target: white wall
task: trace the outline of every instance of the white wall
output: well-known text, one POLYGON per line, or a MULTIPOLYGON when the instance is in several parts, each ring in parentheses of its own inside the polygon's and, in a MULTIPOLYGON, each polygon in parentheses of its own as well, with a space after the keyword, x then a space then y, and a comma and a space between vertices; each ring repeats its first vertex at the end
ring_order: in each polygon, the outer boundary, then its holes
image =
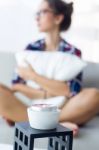
MULTIPOLYGON (((0 7, 0 42, 0 50, 7 51, 16 51, 20 49, 23 49, 28 42, 32 41, 33 37, 35 37, 37 33, 36 31, 34 34, 35 28, 35 26, 33 22, 33 10, 28 7, 27 7, 20 2, 22 0, 13 0, 14 2, 10 4, 6 4, 0 7)), ((3 1, 9 1, 10 3, 10 0, 0 0, 0 4, 3 1)))
MULTIPOLYGON (((10 51, 14 52, 23 49, 27 44, 28 43, 42 36, 42 35, 38 33, 34 19, 35 6, 37 6, 37 3, 41 0, 35 0, 37 1, 31 0, 0 0, 0 51, 10 51), (29 5, 32 4, 28 2, 33 2, 33 5, 29 5)), ((75 45, 82 50, 84 59, 99 62, 99 57, 98 53, 99 45, 99 4, 98 0, 73 0, 74 2, 75 12, 73 16, 73 21, 72 26, 69 32, 64 34, 64 37, 69 41, 75 45)))
POLYGON ((83 54, 83 58, 87 60, 92 61, 99 62, 99 29, 99 1, 97 0, 74 0, 75 12, 73 18, 73 22, 72 27, 68 34, 67 38, 73 43, 82 49, 83 54))

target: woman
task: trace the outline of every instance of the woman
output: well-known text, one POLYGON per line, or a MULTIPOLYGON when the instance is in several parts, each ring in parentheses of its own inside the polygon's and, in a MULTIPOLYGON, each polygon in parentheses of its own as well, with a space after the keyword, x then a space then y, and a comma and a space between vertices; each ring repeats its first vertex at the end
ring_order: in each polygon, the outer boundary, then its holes
MULTIPOLYGON (((22 93, 29 98, 32 99, 36 98, 37 99, 46 97, 61 96, 61 95, 66 96, 70 99, 66 102, 62 108, 61 107, 60 121, 62 124, 73 129, 74 131, 74 135, 76 134, 78 130, 78 126, 76 125, 80 125, 85 123, 98 113, 99 113, 99 91, 96 89, 87 89, 81 90, 81 74, 79 75, 73 80, 69 82, 62 82, 48 79, 44 77, 39 75, 29 66, 27 69, 23 68, 18 68, 18 70, 19 76, 24 80, 18 80, 21 81, 28 79, 33 80, 39 84, 40 84, 43 90, 37 90, 29 87, 21 82, 18 83, 16 80, 13 80, 13 84, 10 90, 9 88, 8 88, 3 85, 0 86, 0 114, 10 120, 14 121, 25 121, 28 119, 26 110, 27 106, 20 102, 18 98, 14 95, 15 92, 19 92, 22 93), (74 124, 68 123, 66 122, 72 122, 76 124, 74 124)), ((73 5, 72 3, 68 4, 64 2, 61 0, 43 0, 41 4, 38 12, 36 16, 37 24, 40 31, 40 32, 44 32, 47 34, 46 35, 45 39, 40 40, 34 43, 29 44, 26 48, 26 50, 40 50, 51 51, 51 52, 59 50, 59 51, 68 52, 76 55, 80 57, 81 56, 81 52, 73 46, 61 38, 60 33, 68 30, 71 24, 71 17, 73 10, 73 5)))

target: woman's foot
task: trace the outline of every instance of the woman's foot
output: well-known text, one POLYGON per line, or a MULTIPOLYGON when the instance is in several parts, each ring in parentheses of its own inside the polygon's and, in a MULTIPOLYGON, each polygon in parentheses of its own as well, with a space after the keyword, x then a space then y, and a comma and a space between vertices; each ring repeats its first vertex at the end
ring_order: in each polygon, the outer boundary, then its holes
POLYGON ((8 124, 8 125, 13 127, 15 124, 16 123, 10 120, 6 119, 6 121, 8 124))
POLYGON ((15 124, 15 122, 8 119, 4 117, 3 118, 7 123, 9 126, 14 126, 15 124))
POLYGON ((79 132, 79 128, 76 124, 68 122, 64 122, 60 123, 60 124, 67 128, 71 129, 73 132, 73 136, 77 136, 79 132))

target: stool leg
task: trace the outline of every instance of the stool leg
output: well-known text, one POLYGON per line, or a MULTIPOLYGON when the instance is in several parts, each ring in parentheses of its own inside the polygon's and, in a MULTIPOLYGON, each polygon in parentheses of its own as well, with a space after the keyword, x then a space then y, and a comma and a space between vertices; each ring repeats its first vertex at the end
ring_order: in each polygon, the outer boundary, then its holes
POLYGON ((48 150, 72 150, 73 136, 72 134, 68 135, 60 136, 51 137, 49 138, 48 145, 48 150))
POLYGON ((68 147, 69 145, 69 150, 72 150, 73 144, 73 134, 70 134, 69 137, 69 144, 68 147))
MULTIPOLYGON (((55 142, 54 137, 50 137, 48 140, 48 150, 54 150, 54 140, 55 142)), ((58 150, 58 149, 57 148, 57 150, 58 150)))
POLYGON ((14 145, 14 150, 33 150, 34 148, 34 139, 31 135, 25 134, 21 131, 19 130, 21 129, 17 128, 15 130, 15 135, 14 142, 15 140, 14 145))
POLYGON ((30 141, 29 150, 34 150, 34 139, 32 138, 30 138, 30 141))

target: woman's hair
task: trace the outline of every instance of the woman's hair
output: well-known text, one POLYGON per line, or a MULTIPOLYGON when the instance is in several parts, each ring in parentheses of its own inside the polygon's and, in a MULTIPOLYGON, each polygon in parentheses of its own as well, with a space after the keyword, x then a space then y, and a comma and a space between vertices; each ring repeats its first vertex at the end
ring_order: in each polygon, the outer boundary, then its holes
POLYGON ((44 0, 47 1, 50 7, 54 12, 56 15, 61 15, 61 13, 64 17, 64 18, 60 25, 60 31, 64 31, 68 30, 69 26, 70 28, 71 22, 71 16, 73 12, 73 2, 69 3, 66 2, 62 0, 44 0))

